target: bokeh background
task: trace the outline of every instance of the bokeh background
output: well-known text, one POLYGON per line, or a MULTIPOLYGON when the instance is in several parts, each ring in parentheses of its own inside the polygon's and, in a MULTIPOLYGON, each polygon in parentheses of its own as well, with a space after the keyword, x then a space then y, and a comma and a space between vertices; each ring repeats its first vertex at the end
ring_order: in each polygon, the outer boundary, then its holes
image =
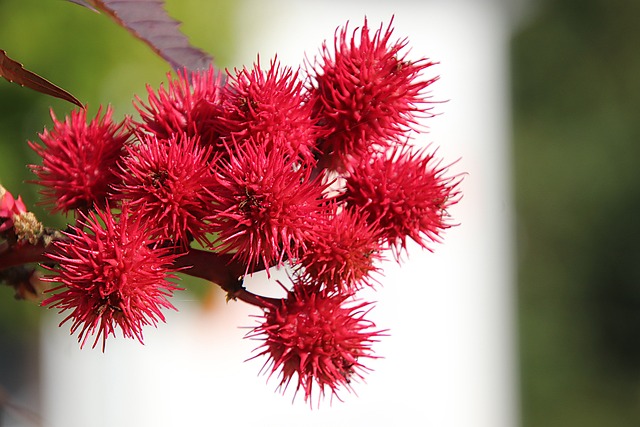
POLYGON ((640 267, 638 206, 640 202, 640 168, 636 165, 640 148, 640 25, 640 2, 619 0, 557 0, 532 3, 532 11, 515 31, 511 47, 514 135, 513 141, 518 233, 519 301, 522 408, 523 426, 604 425, 629 426, 640 425, 640 267))
MULTIPOLYGON (((513 189, 516 218, 520 418, 522 427, 607 426, 640 426, 640 254, 636 246, 640 195, 638 159, 640 132, 640 25, 640 3, 621 0, 533 0, 521 3, 510 40, 513 189)), ((60 0, 0 0, 0 48, 32 70, 71 92, 89 106, 89 114, 94 116, 100 103, 117 105, 116 116, 133 113, 131 94, 143 94, 147 83, 157 87, 164 79, 168 67, 147 48, 103 16, 60 0)), ((49 108, 62 117, 73 106, 0 80, 0 182, 15 194, 21 194, 30 208, 38 200, 36 187, 23 183, 31 177, 24 165, 38 161, 25 144, 50 124, 49 108)), ((24 384, 37 384, 40 308, 30 303, 14 301, 11 290, 0 286, 0 386, 9 391, 12 400, 38 406, 38 396, 26 395, 24 384)), ((184 22, 182 28, 196 46, 214 54, 219 66, 239 66, 231 61, 242 37, 228 23, 237 21, 241 2, 167 0, 168 13, 184 22)))

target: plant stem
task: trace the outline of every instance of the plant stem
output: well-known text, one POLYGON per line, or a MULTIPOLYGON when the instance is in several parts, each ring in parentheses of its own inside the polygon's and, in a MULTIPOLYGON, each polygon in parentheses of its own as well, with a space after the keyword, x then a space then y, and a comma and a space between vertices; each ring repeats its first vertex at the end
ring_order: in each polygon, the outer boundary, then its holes
MULTIPOLYGON (((245 289, 243 285, 243 278, 247 272, 245 266, 233 258, 232 254, 223 254, 191 248, 187 252, 178 257, 174 263, 175 268, 186 274, 207 280, 216 284, 226 291, 229 299, 237 299, 261 308, 272 308, 281 305, 280 299, 256 295, 245 289)), ((11 246, 0 254, 0 270, 25 264, 46 262, 51 260, 46 256, 46 247, 42 238, 36 245, 28 244, 11 246)))
POLYGON ((210 281, 216 284, 226 291, 228 299, 237 299, 252 305, 262 308, 271 308, 279 306, 282 300, 277 298, 265 297, 254 294, 243 287, 243 278, 246 272, 246 267, 233 258, 232 254, 222 254, 191 248, 189 251, 176 259, 174 266, 179 269, 183 273, 210 281))

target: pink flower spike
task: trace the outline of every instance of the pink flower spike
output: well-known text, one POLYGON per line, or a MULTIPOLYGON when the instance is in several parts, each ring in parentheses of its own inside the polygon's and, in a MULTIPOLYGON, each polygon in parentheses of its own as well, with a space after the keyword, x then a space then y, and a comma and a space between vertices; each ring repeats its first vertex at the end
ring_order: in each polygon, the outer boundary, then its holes
POLYGON ((116 328, 120 328, 124 336, 143 341, 142 327, 146 325, 156 325, 159 320, 164 322, 163 308, 175 309, 168 299, 178 287, 168 280, 176 277, 169 272, 176 256, 171 254, 169 249, 154 247, 154 241, 148 239, 140 222, 130 215, 126 205, 117 219, 110 211, 92 212, 80 218, 81 228, 72 228, 65 239, 56 241, 54 249, 48 255, 58 266, 50 269, 58 274, 48 276, 45 280, 59 284, 49 292, 56 293, 44 300, 41 305, 59 309, 60 313, 71 311, 60 324, 72 320, 71 333, 77 333, 82 348, 90 335, 95 335, 94 348, 101 339, 104 352, 107 336, 116 334, 116 328))
POLYGON ((280 377, 279 389, 284 392, 295 376, 297 377, 296 392, 302 388, 305 401, 311 402, 315 384, 319 390, 318 398, 324 396, 326 388, 339 399, 338 393, 341 387, 353 392, 352 380, 363 379, 364 375, 369 369, 361 363, 364 358, 378 358, 372 352, 371 346, 385 331, 375 330, 375 324, 364 318, 371 308, 371 303, 357 302, 352 305, 347 304, 348 295, 319 292, 316 286, 297 282, 279 307, 265 309, 262 324, 249 333, 247 337, 264 341, 262 345, 255 350, 261 352, 253 357, 268 356, 263 369, 270 371, 269 376, 278 372, 280 377))
POLYGON ((20 215, 27 212, 26 207, 20 196, 16 200, 12 194, 1 186, 0 187, 0 232, 6 231, 13 227, 14 223, 14 216, 20 215))
POLYGON ((346 26, 335 35, 333 53, 323 44, 322 56, 312 76, 311 99, 315 117, 328 134, 319 148, 324 156, 323 161, 329 168, 341 171, 347 170, 365 154, 375 150, 383 150, 393 145, 405 137, 407 132, 418 128, 418 119, 432 116, 427 88, 438 78, 422 79, 422 72, 435 63, 425 59, 414 61, 407 59, 403 52, 408 40, 391 41, 393 22, 385 29, 381 26, 372 36, 366 18, 364 25, 348 39, 346 26))
POLYGON ((1 187, 0 202, 0 212, 5 213, 10 213, 18 215, 27 212, 26 207, 20 195, 16 200, 10 191, 8 191, 1 187))
POLYGON ((53 127, 51 131, 45 130, 39 136, 44 146, 29 141, 30 147, 44 159, 42 165, 31 165, 31 170, 40 178, 34 182, 44 187, 44 203, 53 205, 52 212, 66 212, 76 209, 104 208, 110 186, 116 182, 115 169, 116 165, 130 136, 124 126, 125 122, 115 124, 112 119, 112 110, 109 106, 104 115, 100 117, 102 109, 87 125, 85 109, 75 110, 64 122, 58 121, 52 111, 53 127))
POLYGON ((348 206, 367 215, 367 220, 377 228, 382 237, 394 251, 397 260, 401 251, 406 249, 407 238, 412 239, 423 247, 429 249, 432 242, 439 242, 441 233, 452 226, 449 222, 448 208, 459 201, 460 192, 457 187, 460 182, 460 176, 446 177, 447 168, 440 166, 440 162, 434 159, 434 154, 427 154, 426 149, 419 150, 412 152, 410 146, 396 147, 387 153, 382 153, 363 159, 346 179, 345 199, 348 206))

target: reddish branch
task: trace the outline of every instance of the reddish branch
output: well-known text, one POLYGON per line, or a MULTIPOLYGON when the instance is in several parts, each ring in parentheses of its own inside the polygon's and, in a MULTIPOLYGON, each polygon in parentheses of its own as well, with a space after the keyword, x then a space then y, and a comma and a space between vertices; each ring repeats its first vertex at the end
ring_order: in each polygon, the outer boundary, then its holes
POLYGON ((222 254, 190 248, 185 254, 181 256, 175 261, 174 266, 179 269, 183 273, 210 281, 218 285, 228 293, 228 299, 238 299, 245 302, 259 307, 276 306, 280 306, 280 299, 258 296, 246 290, 243 285, 243 278, 246 271, 246 266, 233 259, 233 254, 222 254))
MULTIPOLYGON (((228 295, 228 299, 237 299, 258 307, 277 306, 281 305, 279 299, 255 295, 244 288, 243 283, 243 277, 246 271, 246 266, 233 259, 233 254, 222 254, 191 248, 175 260, 174 267, 182 273, 207 280, 221 287, 228 295)), ((30 263, 38 263, 51 262, 47 255, 44 239, 40 239, 38 243, 34 245, 29 244, 13 245, 0 254, 0 271, 6 269, 30 263)), ((49 230, 50 234, 57 233, 49 230)))

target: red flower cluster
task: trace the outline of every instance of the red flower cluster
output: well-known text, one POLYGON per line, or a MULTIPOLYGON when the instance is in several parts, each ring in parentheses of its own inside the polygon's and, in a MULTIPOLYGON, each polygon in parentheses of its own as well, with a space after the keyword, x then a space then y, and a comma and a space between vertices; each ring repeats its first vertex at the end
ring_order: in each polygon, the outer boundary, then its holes
POLYGON ((442 231, 452 226, 448 222, 447 208, 458 201, 457 177, 445 178, 446 168, 440 166, 433 154, 429 154, 424 150, 413 151, 407 146, 397 146, 385 153, 367 158, 356 166, 346 180, 345 198, 347 206, 358 211, 366 213, 367 222, 373 225, 379 230, 380 236, 397 254, 406 247, 406 239, 410 238, 427 249, 429 243, 438 241, 442 231))
POLYGON ((307 102, 308 94, 303 91, 303 83, 298 78, 298 74, 287 67, 280 67, 279 63, 274 59, 267 70, 261 69, 259 61, 250 69, 237 70, 230 77, 230 81, 222 101, 223 114, 220 121, 220 133, 221 137, 238 142, 251 138, 262 143, 264 150, 282 149, 287 156, 294 158, 300 157, 302 161, 309 163, 314 160, 316 142, 320 136, 321 129, 311 115, 311 104, 307 102))
POLYGON ((144 130, 154 135, 159 139, 169 139, 175 134, 185 134, 190 137, 198 136, 203 144, 215 144, 218 138, 215 128, 212 124, 220 114, 219 107, 221 87, 223 83, 221 75, 211 68, 209 70, 194 74, 180 73, 177 79, 172 79, 169 74, 169 87, 167 91, 162 85, 156 94, 151 86, 147 86, 148 94, 148 105, 137 95, 135 105, 143 122, 137 124, 139 129, 144 130))
POLYGON ((42 166, 32 166, 54 211, 90 211, 50 252, 57 274, 48 279, 60 284, 44 304, 67 311, 82 344, 92 334, 103 341, 119 326, 124 335, 142 340, 141 326, 163 320, 160 309, 172 307, 166 298, 177 288, 165 279, 172 268, 215 281, 232 297, 264 308, 262 322, 249 336, 265 340, 259 355, 268 356, 272 373, 279 370, 283 389, 297 376, 297 387, 310 400, 314 384, 333 393, 364 373, 363 358, 372 357, 371 344, 380 333, 364 318, 369 304, 345 304, 361 287, 374 285, 384 249, 406 250, 408 238, 427 248, 450 226, 447 209, 459 200, 458 178, 449 176, 434 155, 410 146, 411 134, 420 130, 419 119, 432 116, 427 90, 437 78, 422 76, 434 63, 426 59, 410 60, 404 52, 407 40, 393 41, 391 24, 372 32, 366 22, 350 36, 345 28, 336 33, 333 51, 324 45, 319 59, 303 73, 280 65, 275 58, 264 70, 258 60, 253 67, 222 74, 213 69, 169 79, 168 88, 148 89, 147 99, 134 99, 141 121, 126 118, 121 124, 112 123, 110 110, 86 124, 84 111, 74 113, 62 123, 54 117, 54 128, 40 135, 44 145, 30 144, 43 159, 42 166), (287 264, 292 270, 291 289, 282 301, 254 295, 242 287, 241 276, 287 264), (192 248, 195 242, 206 250, 192 248))
POLYGON ((382 258, 382 249, 377 229, 367 221, 366 213, 361 210, 339 210, 334 204, 328 216, 318 227, 320 231, 301 255, 298 261, 298 265, 301 269, 301 275, 312 281, 323 286, 328 290, 346 293, 356 291, 364 285, 372 285, 372 274, 379 270, 378 264, 382 258))
POLYGON ((45 188, 42 192, 46 203, 53 206, 52 211, 67 212, 75 210, 86 210, 94 208, 104 208, 109 195, 110 186, 116 182, 116 165, 122 156, 123 150, 129 138, 126 122, 116 123, 112 121, 112 110, 109 106, 104 116, 100 117, 100 111, 90 123, 86 124, 86 110, 73 111, 69 117, 63 122, 57 120, 52 111, 51 115, 54 123, 53 131, 45 130, 40 136, 44 146, 32 142, 28 143, 34 151, 43 158, 43 165, 31 165, 32 170, 40 179, 36 182, 45 188))
POLYGON ((119 168, 120 183, 114 187, 116 199, 127 201, 131 210, 147 223, 156 225, 159 233, 159 238, 176 241, 177 244, 186 248, 191 240, 195 240, 205 245, 208 243, 207 233, 211 230, 205 219, 210 210, 210 200, 204 190, 213 184, 213 172, 209 163, 212 149, 203 147, 195 137, 189 137, 184 134, 174 134, 166 140, 158 139, 156 135, 146 134, 139 135, 140 144, 128 146, 119 168))
POLYGON ((90 335, 95 335, 94 348, 101 339, 103 351, 108 335, 115 335, 116 326, 120 328, 125 337, 135 338, 142 342, 142 327, 164 319, 161 308, 174 308, 167 299, 178 287, 167 279, 175 277, 170 273, 175 256, 167 249, 155 247, 155 242, 149 239, 142 222, 132 217, 125 205, 117 219, 109 210, 92 212, 80 221, 81 227, 73 227, 71 232, 65 233, 67 238, 56 242, 54 250, 48 253, 49 258, 57 263, 56 275, 46 279, 59 285, 50 291, 57 293, 43 301, 43 305, 71 312, 61 323, 72 320, 71 333, 77 332, 82 347, 90 335))
POLYGON ((425 59, 414 61, 408 60, 402 50, 408 44, 406 40, 392 42, 392 23, 383 31, 381 26, 372 36, 366 20, 358 35, 356 31, 348 41, 346 26, 335 36, 333 53, 324 43, 321 62, 313 78, 313 86, 310 93, 315 117, 328 133, 321 143, 320 150, 328 167, 339 170, 347 170, 361 157, 376 150, 384 150, 401 142, 407 132, 417 127, 417 119, 430 115, 426 90, 438 78, 422 79, 421 72, 435 64, 425 59))
POLYGON ((211 197, 213 201, 212 218, 214 230, 218 231, 220 244, 217 249, 223 252, 231 252, 247 266, 248 271, 261 261, 264 268, 282 264, 285 259, 296 259, 316 230, 316 224, 324 187, 320 180, 310 178, 311 169, 302 167, 282 151, 275 149, 267 150, 252 137, 245 141, 242 146, 236 146, 229 160, 222 161, 216 177, 218 185, 211 190, 211 197))
POLYGON ((383 332, 374 329, 376 324, 363 318, 369 310, 369 303, 345 304, 349 294, 329 293, 312 284, 297 281, 280 306, 266 307, 262 325, 256 328, 249 336, 265 341, 260 347, 261 351, 256 357, 267 355, 269 358, 264 368, 270 369, 271 373, 280 372, 280 388, 284 391, 295 376, 297 380, 296 392, 302 388, 306 401, 311 397, 314 383, 319 387, 322 396, 327 388, 336 396, 340 387, 351 389, 351 381, 360 378, 367 369, 362 363, 362 358, 375 358, 371 350, 371 346, 383 332))

